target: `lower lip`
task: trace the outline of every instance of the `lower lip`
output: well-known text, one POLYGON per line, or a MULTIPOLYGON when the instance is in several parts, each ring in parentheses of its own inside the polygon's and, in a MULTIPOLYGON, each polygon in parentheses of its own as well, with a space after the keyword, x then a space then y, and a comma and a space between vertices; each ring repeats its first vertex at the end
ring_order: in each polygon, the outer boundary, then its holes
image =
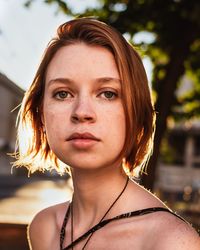
POLYGON ((69 141, 71 142, 71 144, 76 148, 81 149, 85 149, 89 148, 93 146, 98 142, 97 140, 89 139, 73 139, 69 141))

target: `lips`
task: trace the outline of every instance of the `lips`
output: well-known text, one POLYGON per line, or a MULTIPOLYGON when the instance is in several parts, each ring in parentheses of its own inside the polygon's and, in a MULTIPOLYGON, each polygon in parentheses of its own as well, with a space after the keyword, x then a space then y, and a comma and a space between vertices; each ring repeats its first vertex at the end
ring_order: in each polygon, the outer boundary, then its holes
POLYGON ((90 133, 74 133, 68 137, 67 140, 74 149, 78 150, 82 150, 86 151, 94 147, 94 146, 101 140, 90 133))
POLYGON ((84 140, 92 140, 99 141, 101 140, 90 133, 86 132, 88 133, 74 133, 67 138, 67 141, 76 140, 80 139, 81 141, 81 139, 84 140))

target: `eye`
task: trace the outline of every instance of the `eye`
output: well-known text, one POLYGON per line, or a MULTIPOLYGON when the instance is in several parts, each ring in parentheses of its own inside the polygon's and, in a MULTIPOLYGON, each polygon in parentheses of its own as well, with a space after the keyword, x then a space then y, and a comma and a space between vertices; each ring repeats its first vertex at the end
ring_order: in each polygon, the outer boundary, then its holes
POLYGON ((105 99, 109 99, 109 100, 113 99, 117 97, 117 93, 116 93, 112 91, 105 91, 101 93, 101 96, 102 94, 105 99))
POLYGON ((72 94, 71 94, 67 91, 59 91, 55 93, 54 96, 56 98, 62 100, 64 99, 73 97, 72 94))

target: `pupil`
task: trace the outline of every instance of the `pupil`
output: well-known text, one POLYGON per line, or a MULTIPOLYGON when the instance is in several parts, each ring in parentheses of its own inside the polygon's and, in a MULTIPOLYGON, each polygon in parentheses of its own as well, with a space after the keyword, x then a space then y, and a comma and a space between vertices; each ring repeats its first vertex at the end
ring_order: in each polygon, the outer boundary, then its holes
POLYGON ((113 97, 113 93, 109 91, 105 92, 106 99, 107 98, 112 98, 113 97))
POLYGON ((60 96, 61 98, 65 98, 66 96, 66 92, 62 91, 64 92, 60 92, 60 96))

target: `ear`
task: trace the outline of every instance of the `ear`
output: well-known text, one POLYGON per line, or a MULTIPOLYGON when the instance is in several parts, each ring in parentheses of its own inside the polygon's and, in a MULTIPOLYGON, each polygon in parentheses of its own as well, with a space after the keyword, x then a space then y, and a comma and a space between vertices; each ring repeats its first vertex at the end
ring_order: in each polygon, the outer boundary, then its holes
POLYGON ((39 102, 39 105, 38 105, 36 110, 37 114, 40 119, 40 126, 43 132, 45 133, 46 129, 45 128, 45 121, 43 109, 43 100, 40 104, 39 102))
POLYGON ((43 126, 44 126, 45 122, 44 123, 44 118, 43 111, 40 116, 41 121, 43 126))
POLYGON ((43 115, 41 115, 42 129, 43 133, 46 133, 45 122, 44 124, 44 119, 43 115))
POLYGON ((40 118, 41 120, 43 132, 45 132, 45 121, 44 117, 43 110, 41 110, 40 118))

